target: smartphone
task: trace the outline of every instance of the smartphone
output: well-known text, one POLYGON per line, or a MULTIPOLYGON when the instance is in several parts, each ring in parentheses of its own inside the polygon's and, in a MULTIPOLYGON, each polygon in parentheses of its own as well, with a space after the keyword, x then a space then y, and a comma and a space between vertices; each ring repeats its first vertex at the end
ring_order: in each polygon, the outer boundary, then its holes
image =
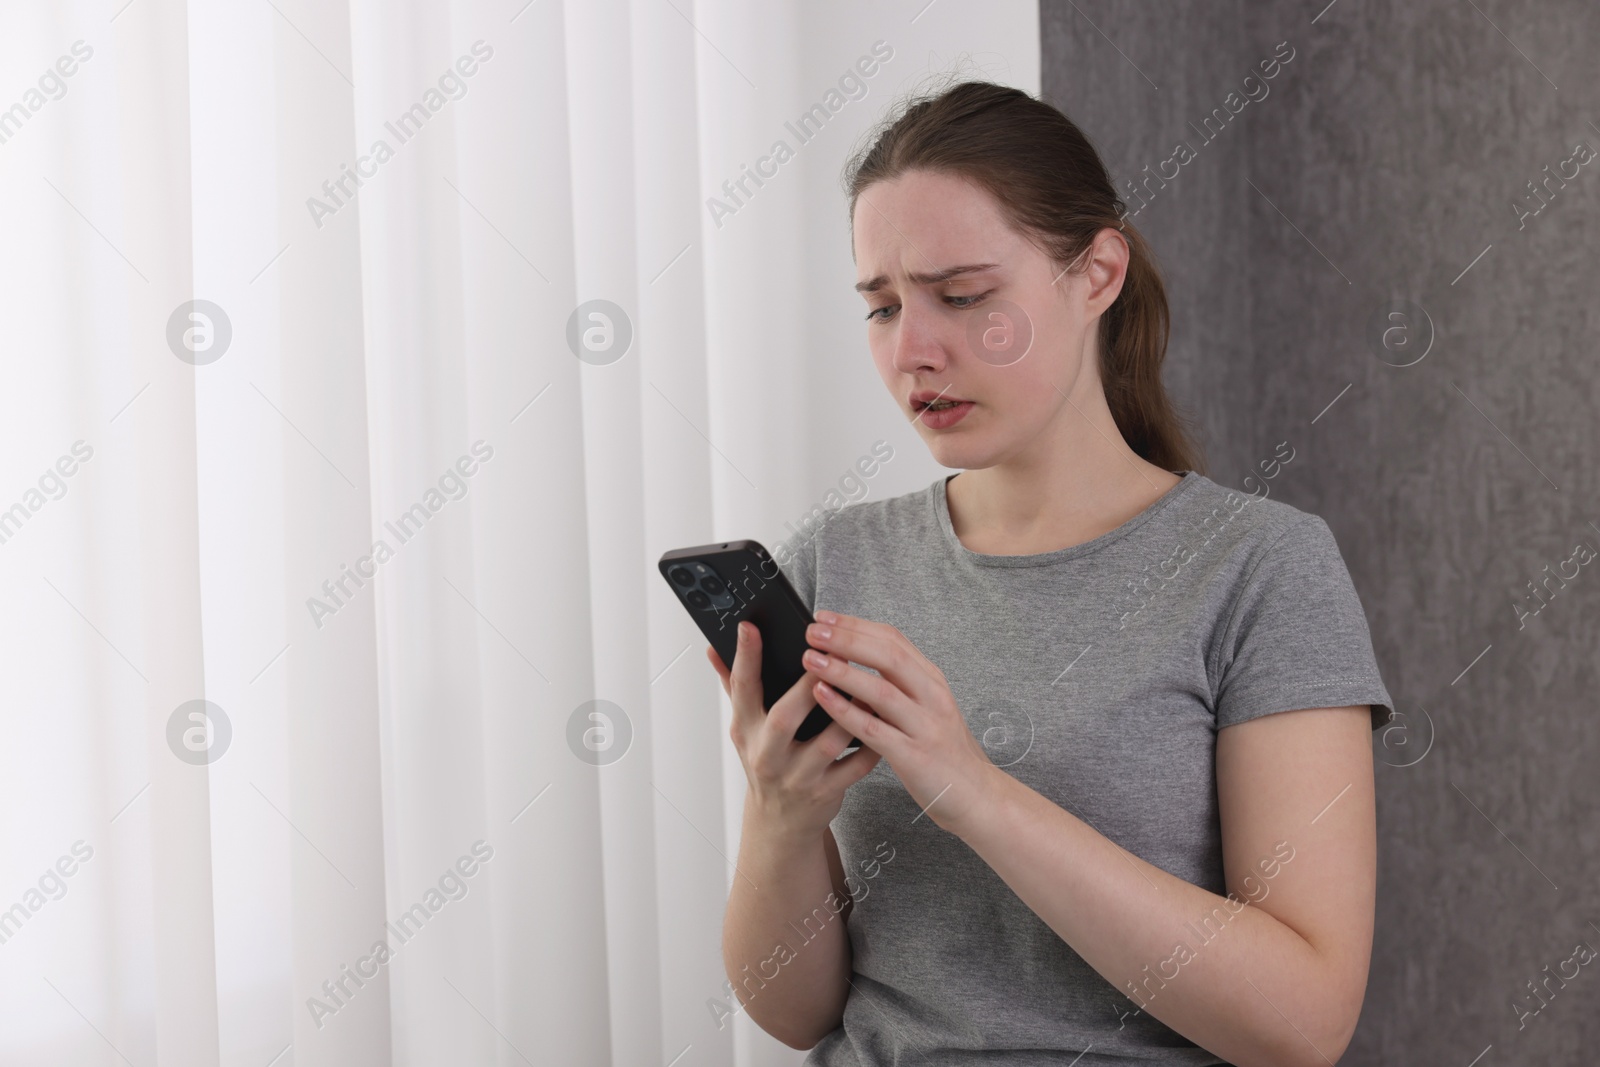
MULTIPOLYGON (((814 620, 807 607, 763 546, 751 539, 667 551, 659 560, 660 572, 726 666, 732 667, 737 649, 737 623, 749 620, 759 629, 762 643, 761 664, 764 709, 768 709, 806 673, 800 657, 809 646, 804 634, 814 620)), ((795 741, 807 741, 819 734, 834 720, 815 703, 795 734, 795 741)), ((860 744, 852 738, 847 748, 860 744)))

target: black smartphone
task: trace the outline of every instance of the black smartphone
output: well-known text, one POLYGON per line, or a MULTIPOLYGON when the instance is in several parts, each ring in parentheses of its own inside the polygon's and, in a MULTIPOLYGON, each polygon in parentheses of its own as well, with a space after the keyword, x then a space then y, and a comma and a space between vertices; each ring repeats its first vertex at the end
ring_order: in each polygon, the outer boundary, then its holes
MULTIPOLYGON (((804 631, 814 621, 805 604, 765 548, 752 539, 669 550, 658 560, 660 572, 726 666, 732 667, 737 646, 737 624, 748 620, 758 627, 762 639, 761 664, 764 709, 768 709, 806 673, 800 657, 809 646, 804 631)), ((816 736, 834 720, 815 703, 795 734, 795 740, 804 742, 816 736)), ((853 737, 847 747, 859 745, 853 737)))

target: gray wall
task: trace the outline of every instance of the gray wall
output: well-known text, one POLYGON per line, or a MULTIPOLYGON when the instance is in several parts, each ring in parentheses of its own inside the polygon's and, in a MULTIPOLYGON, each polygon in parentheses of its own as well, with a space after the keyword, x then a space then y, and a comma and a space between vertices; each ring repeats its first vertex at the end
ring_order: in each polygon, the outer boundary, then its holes
POLYGON ((1420 1062, 1478 1064, 1592 1062, 1600 1034, 1600 959, 1585 967, 1519 1028, 1518 1004, 1539 1007, 1526 983, 1558 968, 1581 942, 1600 950, 1599 765, 1600 562, 1563 564, 1581 543, 1600 550, 1600 505, 1594 461, 1599 444, 1600 157, 1581 167, 1537 215, 1520 220, 1512 205, 1583 143, 1600 151, 1600 8, 1590 0, 1460 0, 1156 3, 1042 2, 1043 95, 1085 128, 1117 180, 1141 178, 1185 140, 1196 153, 1132 220, 1152 241, 1166 273, 1175 322, 1166 380, 1198 422, 1214 480, 1241 488, 1254 463, 1288 440, 1296 457, 1271 484, 1274 496, 1322 516, 1334 531, 1367 611, 1381 668, 1407 725, 1374 735, 1381 839, 1377 931, 1366 1008, 1344 1064, 1420 1062), (1208 145, 1192 129, 1285 40, 1296 54, 1208 145), (1403 300, 1417 303, 1432 322, 1432 344, 1418 363, 1428 327, 1411 313, 1411 348, 1373 346, 1367 325, 1403 300), (1578 569, 1535 616, 1529 581, 1578 569))

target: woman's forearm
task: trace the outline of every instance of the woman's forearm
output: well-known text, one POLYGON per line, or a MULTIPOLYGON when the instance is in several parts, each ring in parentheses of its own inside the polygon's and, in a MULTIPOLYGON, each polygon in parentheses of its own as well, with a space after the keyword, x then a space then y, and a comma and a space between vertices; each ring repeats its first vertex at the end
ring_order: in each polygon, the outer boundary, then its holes
POLYGON ((1342 995, 1330 987, 1325 959, 1300 934, 1261 909, 1234 898, 1218 896, 1136 857, 1045 797, 997 768, 984 802, 959 829, 959 835, 1047 925, 1127 998, 1126 1013, 1147 1012, 1190 1040, 1242 1067, 1334 1063, 1346 1047, 1354 1024, 1342 995), (1201 942, 1196 930, 1220 929, 1214 939, 1201 942), (1178 944, 1195 947, 1176 953, 1178 944))
POLYGON ((725 915, 723 942, 724 967, 740 1003, 762 1029, 793 1048, 809 1048, 840 1024, 849 988, 851 953, 845 924, 851 900, 835 892, 824 833, 796 834, 762 821, 747 800, 742 827, 739 859, 725 915))

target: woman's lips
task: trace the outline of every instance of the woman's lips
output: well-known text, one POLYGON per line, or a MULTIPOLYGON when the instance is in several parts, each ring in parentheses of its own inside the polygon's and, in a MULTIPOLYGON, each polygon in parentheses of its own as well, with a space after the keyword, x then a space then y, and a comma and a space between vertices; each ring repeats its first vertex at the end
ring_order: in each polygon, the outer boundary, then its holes
POLYGON ((921 421, 931 429, 939 430, 951 427, 961 421, 974 406, 972 401, 960 401, 951 407, 942 409, 924 408, 919 416, 921 421))

